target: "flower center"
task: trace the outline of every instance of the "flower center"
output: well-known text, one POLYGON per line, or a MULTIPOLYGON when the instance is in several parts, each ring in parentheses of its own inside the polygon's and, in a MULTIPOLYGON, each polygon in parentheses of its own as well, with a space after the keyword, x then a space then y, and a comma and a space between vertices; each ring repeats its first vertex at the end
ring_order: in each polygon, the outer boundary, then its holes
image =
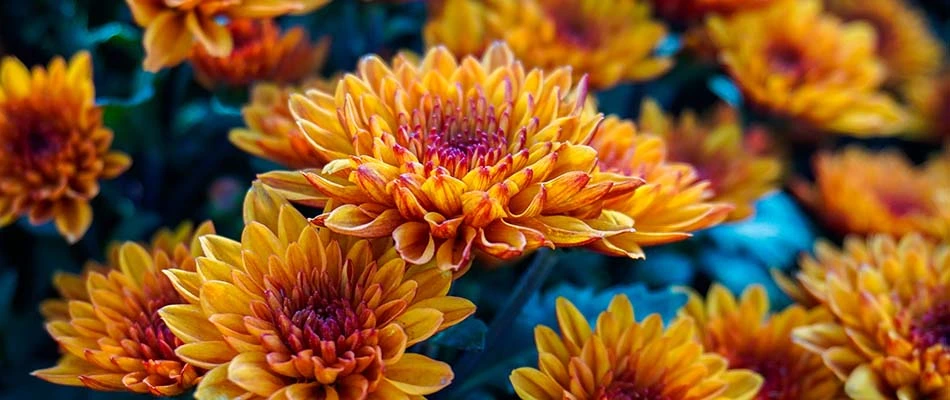
POLYGON ((669 396, 664 395, 659 387, 655 386, 645 387, 640 387, 629 381, 616 381, 609 386, 604 394, 603 400, 671 400, 669 396))
POLYGON ((729 367, 735 369, 749 369, 754 371, 764 378, 764 383, 756 398, 762 400, 799 399, 803 388, 800 384, 800 375, 791 369, 795 364, 784 359, 758 355, 736 355, 729 358, 729 367))
POLYGON ((343 339, 360 328, 358 318, 348 303, 341 299, 327 299, 317 294, 311 296, 308 306, 293 313, 291 319, 294 324, 302 329, 306 341, 310 343, 311 348, 318 348, 319 341, 343 339))
POLYGON ((919 197, 920 193, 912 191, 887 190, 877 194, 879 200, 893 216, 901 217, 913 214, 924 213, 929 209, 923 198, 919 197))
POLYGON ((945 346, 950 346, 950 302, 943 302, 935 305, 925 312, 912 324, 911 331, 911 336, 915 344, 922 348, 927 348, 938 345, 945 346))
POLYGON ((184 343, 174 335, 159 316, 158 310, 167 305, 184 303, 183 302, 168 279, 160 272, 155 275, 147 277, 143 284, 143 296, 144 302, 143 307, 139 307, 139 314, 130 322, 128 330, 128 338, 138 346, 143 358, 151 360, 180 360, 173 350, 184 343))
POLYGON ((793 79, 798 79, 804 75, 806 71, 804 60, 804 55, 801 49, 792 45, 784 43, 777 43, 770 47, 767 52, 770 67, 774 70, 793 79))
POLYGON ((599 29, 601 27, 591 23, 577 8, 576 4, 571 4, 565 1, 558 1, 545 4, 545 11, 550 18, 554 21, 556 35, 563 41, 582 48, 595 48, 601 43, 601 37, 599 29))

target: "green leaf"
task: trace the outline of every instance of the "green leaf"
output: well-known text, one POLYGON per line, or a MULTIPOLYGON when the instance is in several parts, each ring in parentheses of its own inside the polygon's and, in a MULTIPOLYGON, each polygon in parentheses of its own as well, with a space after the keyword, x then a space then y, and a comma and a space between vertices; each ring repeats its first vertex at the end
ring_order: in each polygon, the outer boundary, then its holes
POLYGON ((484 349, 485 341, 485 336, 488 329, 486 324, 478 318, 470 317, 464 321, 436 335, 430 339, 430 343, 461 350, 474 351, 480 351, 484 349))

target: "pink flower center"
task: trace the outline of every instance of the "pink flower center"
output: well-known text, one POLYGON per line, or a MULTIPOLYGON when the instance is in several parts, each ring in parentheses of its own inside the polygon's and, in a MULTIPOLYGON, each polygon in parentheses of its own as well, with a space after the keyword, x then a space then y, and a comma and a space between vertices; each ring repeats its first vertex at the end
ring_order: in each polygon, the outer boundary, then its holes
POLYGON ((946 346, 950 345, 950 302, 943 302, 935 305, 924 313, 912 324, 911 331, 911 336, 915 344, 922 348, 927 348, 938 345, 946 346))
POLYGON ((625 381, 616 381, 609 386, 604 395, 603 400, 671 400, 669 396, 664 395, 659 387, 655 386, 645 387, 640 387, 631 382, 625 381))

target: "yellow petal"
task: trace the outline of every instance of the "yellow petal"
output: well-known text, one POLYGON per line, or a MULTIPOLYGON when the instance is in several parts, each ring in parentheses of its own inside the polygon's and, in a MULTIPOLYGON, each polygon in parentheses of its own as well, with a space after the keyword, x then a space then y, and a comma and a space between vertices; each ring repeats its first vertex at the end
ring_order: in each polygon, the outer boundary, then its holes
POLYGON ((82 238, 92 223, 92 209, 88 202, 84 200, 74 199, 69 199, 56 203, 54 213, 55 215, 54 219, 57 230, 66 238, 69 243, 75 243, 82 238))
POLYGON ((436 392, 450 384, 454 375, 449 365, 440 361, 436 361, 424 356, 412 353, 407 353, 395 364, 386 366, 385 378, 389 383, 410 395, 428 395, 436 392))

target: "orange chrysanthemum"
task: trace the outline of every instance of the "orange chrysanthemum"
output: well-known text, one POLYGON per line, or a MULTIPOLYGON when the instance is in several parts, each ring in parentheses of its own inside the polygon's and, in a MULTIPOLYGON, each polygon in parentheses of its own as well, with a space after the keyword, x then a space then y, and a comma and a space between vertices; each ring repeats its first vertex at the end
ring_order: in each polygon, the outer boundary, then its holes
POLYGON ((727 360, 713 353, 705 353, 702 346, 694 340, 694 323, 688 318, 675 320, 664 332, 661 316, 653 313, 640 323, 635 321, 633 307, 625 295, 617 295, 599 318, 593 331, 584 316, 565 298, 558 298, 556 313, 562 336, 545 326, 535 327, 535 338, 539 354, 539 368, 520 368, 513 371, 510 378, 517 394, 521 399, 540 400, 575 399, 579 400, 648 399, 688 400, 712 399, 733 400, 753 398, 762 384, 762 378, 753 372, 746 370, 727 369, 727 360))
POLYGON ((754 203, 761 197, 777 188, 782 166, 777 158, 763 153, 764 149, 757 148, 764 132, 751 132, 744 140, 742 127, 734 109, 723 106, 716 110, 715 118, 704 121, 699 121, 694 113, 687 111, 676 121, 666 116, 655 102, 649 100, 643 103, 639 120, 640 130, 662 136, 668 146, 668 156, 671 161, 687 163, 695 167, 700 177, 710 182, 709 189, 713 194, 709 201, 731 204, 735 207, 727 219, 732 221, 748 218, 754 211, 754 203))
POLYGON ((89 262, 81 275, 60 273, 55 276, 54 283, 63 298, 44 302, 40 310, 48 320, 47 330, 66 353, 55 367, 32 372, 35 376, 57 384, 87 387, 98 390, 146 393, 158 396, 173 396, 183 393, 198 383, 205 370, 183 363, 173 351, 183 342, 173 335, 159 317, 158 310, 165 305, 185 303, 162 272, 170 268, 195 271, 195 257, 202 252, 197 241, 200 236, 215 232, 211 223, 206 223, 193 230, 190 224, 183 224, 174 231, 163 230, 156 234, 149 246, 129 242, 112 249, 107 266, 89 262))
POLYGON ((706 16, 711 14, 724 15, 731 15, 737 12, 752 10, 769 5, 778 0, 652 0, 651 2, 655 7, 657 14, 665 18, 683 23, 688 23, 701 20, 706 16))
POLYGON ((715 16, 708 18, 707 30, 720 51, 720 58, 750 103, 770 112, 833 131, 864 136, 895 133, 906 125, 906 114, 893 99, 878 90, 887 73, 875 54, 875 34, 871 27, 862 23, 845 23, 823 12, 818 0, 784 0, 764 9, 740 13, 730 18, 715 16))
POLYGON ((808 310, 798 305, 793 305, 774 315, 769 315, 769 303, 767 294, 762 286, 756 285, 745 290, 738 301, 725 287, 717 284, 711 287, 705 300, 697 293, 688 289, 689 301, 680 312, 681 317, 694 319, 698 326, 698 339, 707 350, 727 358, 730 369, 742 368, 754 371, 764 378, 764 384, 755 399, 767 400, 832 399, 842 398, 842 385, 832 371, 825 367, 821 358, 794 344, 791 338, 792 330, 798 327, 831 321, 831 316, 826 310, 819 308, 808 310))
POLYGON ((950 143, 950 72, 938 76, 915 79, 903 86, 905 96, 910 104, 913 115, 911 131, 919 136, 929 137, 945 143, 950 143))
POLYGON ((849 21, 863 21, 873 26, 877 33, 877 50, 879 56, 887 67, 888 76, 893 82, 935 75, 941 67, 945 56, 942 44, 931 31, 925 15, 904 0, 825 0, 829 12, 849 21))
POLYGON ((200 399, 240 398, 255 399, 339 399, 344 400, 421 398, 448 385, 454 376, 448 365, 405 349, 462 320, 475 311, 472 302, 447 295, 452 279, 452 274, 435 269, 410 268, 391 251, 391 240, 376 243, 331 235, 329 231, 316 228, 284 199, 256 184, 245 202, 246 225, 240 243, 212 234, 201 239, 206 256, 197 259, 197 272, 178 270, 166 271, 179 293, 192 304, 167 306, 159 312, 169 328, 186 343, 175 350, 177 355, 195 367, 209 369, 194 395, 200 399))
POLYGON ((624 81, 640 81, 654 78, 669 69, 673 62, 670 58, 656 56, 654 51, 666 35, 666 27, 652 19, 650 7, 642 0, 529 0, 525 1, 491 0, 483 3, 471 0, 446 0, 437 16, 429 21, 424 29, 426 42, 429 46, 444 45, 458 55, 473 54, 477 55, 494 40, 505 40, 518 58, 530 67, 551 70, 567 65, 572 66, 575 79, 588 74, 593 89, 606 89, 624 81))
POLYGON ((126 0, 135 22, 146 29, 143 41, 146 52, 146 57, 143 63, 146 70, 155 72, 163 68, 174 66, 187 59, 195 44, 202 46, 210 55, 218 57, 228 57, 234 47, 234 39, 228 29, 218 21, 222 18, 233 19, 253 19, 272 18, 287 14, 296 14, 308 12, 327 4, 330 0, 126 0))
POLYGON ((458 62, 444 47, 433 48, 419 63, 398 55, 390 67, 375 56, 362 59, 357 75, 348 75, 337 84, 335 95, 318 91, 292 96, 291 108, 300 126, 320 155, 331 161, 320 170, 264 173, 262 179, 294 200, 319 206, 328 196, 337 207, 325 209, 313 222, 342 234, 366 238, 394 237, 397 252, 410 264, 436 263, 442 270, 465 271, 475 249, 505 260, 543 246, 581 246, 605 237, 632 231, 633 220, 619 213, 602 209, 603 201, 631 193, 642 181, 637 177, 596 174, 597 152, 587 144, 595 136, 603 119, 586 100, 586 81, 574 85, 569 69, 525 71, 503 43, 489 49, 480 61, 470 56, 458 62))
POLYGON ((897 235, 918 232, 934 238, 950 238, 950 181, 940 172, 944 161, 937 159, 922 167, 915 167, 900 153, 892 151, 871 153, 856 147, 851 147, 838 154, 821 153, 816 156, 814 163, 816 188, 802 183, 795 186, 796 194, 824 219, 827 225, 841 233, 852 233, 864 235, 875 233, 887 233, 897 235))
POLYGON ((796 342, 821 356, 825 362, 845 383, 845 390, 852 399, 943 399, 950 398, 950 299, 950 248, 947 244, 935 245, 913 233, 897 241, 885 235, 875 236, 866 241, 853 237, 846 239, 843 251, 826 244, 817 247, 815 264, 821 265, 819 269, 803 270, 797 277, 807 292, 833 313, 835 321, 815 324, 795 329, 793 335, 796 342))
POLYGON ((27 214, 34 225, 54 220, 58 231, 71 243, 80 240, 92 222, 92 209, 88 202, 99 193, 98 179, 115 178, 129 167, 131 160, 124 154, 109 150, 114 134, 102 124, 102 110, 95 106, 95 91, 92 79, 92 63, 88 53, 80 52, 68 64, 61 58, 53 59, 48 68, 36 67, 30 72, 17 58, 5 57, 0 65, 0 228, 27 214))
POLYGON ((234 48, 230 54, 222 57, 210 54, 203 46, 195 46, 190 58, 191 62, 195 69, 195 77, 206 88, 213 89, 218 85, 237 86, 245 86, 258 81, 268 81, 276 83, 295 83, 311 74, 324 63, 329 49, 329 41, 327 37, 312 45, 304 28, 296 27, 281 35, 280 29, 273 20, 249 20, 243 19, 230 21, 227 27, 234 41, 234 48))

